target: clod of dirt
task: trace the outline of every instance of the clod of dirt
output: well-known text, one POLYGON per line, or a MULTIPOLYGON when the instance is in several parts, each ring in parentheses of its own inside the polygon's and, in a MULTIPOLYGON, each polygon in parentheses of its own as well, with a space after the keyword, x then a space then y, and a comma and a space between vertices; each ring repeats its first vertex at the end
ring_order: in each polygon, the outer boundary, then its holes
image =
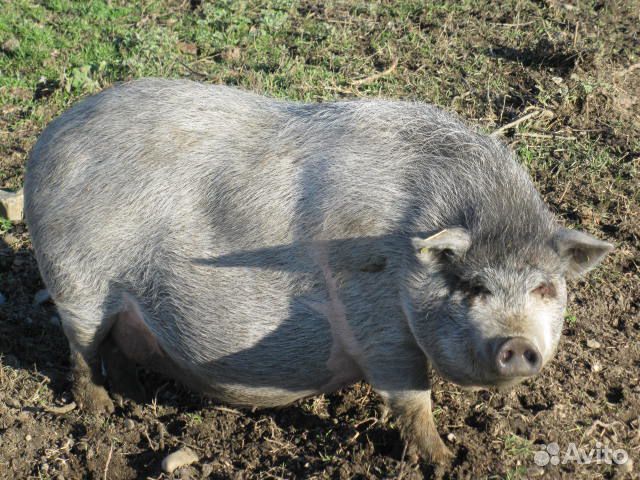
POLYGON ((22 221, 23 217, 23 210, 24 198, 23 191, 21 188, 19 191, 15 192, 0 190, 0 215, 12 221, 22 221))
POLYGON ((197 455, 189 447, 185 447, 172 453, 163 459, 162 464, 162 469, 167 473, 171 473, 178 468, 189 465, 198 461, 197 455))
POLYGON ((17 238, 13 235, 9 233, 8 233, 4 235, 3 239, 6 244, 10 246, 14 245, 19 243, 19 239, 17 238))
POLYGON ((196 44, 184 42, 178 42, 177 45, 178 49, 183 53, 185 53, 191 55, 197 55, 197 53, 198 49, 196 44))
POLYGON ((601 347, 601 344, 597 341, 593 339, 587 339, 586 342, 586 346, 589 348, 593 349, 597 349, 601 347))
POLYGON ((13 37, 5 41, 2 45, 2 50, 8 53, 11 53, 16 51, 20 47, 20 43, 18 39, 17 39, 13 37))

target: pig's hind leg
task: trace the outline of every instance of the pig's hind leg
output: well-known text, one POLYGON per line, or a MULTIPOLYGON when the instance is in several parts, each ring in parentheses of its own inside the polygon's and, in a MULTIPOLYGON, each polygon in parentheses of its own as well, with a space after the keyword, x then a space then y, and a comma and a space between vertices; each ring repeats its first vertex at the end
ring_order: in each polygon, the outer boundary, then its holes
POLYGON ((102 343, 100 349, 100 353, 107 375, 110 390, 118 402, 121 403, 123 398, 127 398, 139 403, 144 403, 146 395, 144 388, 140 382, 137 373, 137 366, 135 362, 129 359, 117 344, 112 333, 102 343))
POLYGON ((176 371, 175 367, 158 342, 155 336, 145 321, 145 317, 137 301, 130 295, 124 293, 121 311, 116 315, 108 335, 100 346, 100 354, 103 360, 112 392, 140 403, 145 400, 145 391, 137 376, 137 365, 170 375, 176 371))

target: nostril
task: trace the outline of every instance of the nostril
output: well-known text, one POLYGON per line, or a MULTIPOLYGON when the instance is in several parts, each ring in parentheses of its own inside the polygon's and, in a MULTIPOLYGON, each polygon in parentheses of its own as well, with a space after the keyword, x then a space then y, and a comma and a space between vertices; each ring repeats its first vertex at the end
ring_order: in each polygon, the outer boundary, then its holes
POLYGON ((513 350, 509 349, 504 349, 506 350, 501 351, 500 355, 500 359, 499 359, 502 364, 506 364, 507 363, 513 358, 514 354, 513 350))
POLYGON ((523 355, 527 362, 533 366, 535 366, 538 362, 538 354, 534 351, 530 349, 528 349, 524 351, 523 355))

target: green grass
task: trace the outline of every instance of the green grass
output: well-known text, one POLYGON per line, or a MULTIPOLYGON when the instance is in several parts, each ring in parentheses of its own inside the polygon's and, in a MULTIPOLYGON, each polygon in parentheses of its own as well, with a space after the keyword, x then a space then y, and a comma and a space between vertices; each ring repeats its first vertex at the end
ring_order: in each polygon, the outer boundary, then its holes
POLYGON ((519 458, 525 460, 532 460, 534 451, 533 446, 533 442, 514 434, 508 434, 504 440, 504 452, 510 456, 519 458))
POLYGON ((184 413, 187 418, 187 422, 189 426, 194 426, 202 424, 204 420, 200 414, 193 412, 195 413, 184 413))
MULTIPOLYGON (((230 1, 204 2, 192 10, 188 2, 158 1, 128 2, 122 1, 2 0, 0 11, 0 94, 1 110, 0 137, 11 141, 0 148, 0 157, 18 156, 0 163, 0 186, 15 188, 22 183, 24 156, 48 121, 80 98, 119 81, 147 76, 180 77, 239 86, 278 97, 309 101, 372 96, 418 99, 439 104, 479 123, 489 131, 518 117, 526 105, 553 112, 552 117, 526 122, 516 129, 517 148, 525 165, 532 170, 549 170, 561 175, 584 166, 595 176, 612 166, 618 153, 595 135, 580 135, 576 140, 538 139, 527 136, 541 131, 573 137, 572 126, 587 119, 592 127, 594 109, 613 107, 605 100, 615 94, 610 75, 579 70, 568 76, 551 69, 527 69, 527 56, 543 38, 568 38, 575 35, 573 13, 565 9, 547 9, 532 1, 484 5, 480 2, 364 1, 317 2, 263 1, 230 1), (503 19, 516 13, 527 20, 525 28, 517 28, 503 19), (501 52, 506 48, 522 52, 518 62, 501 52)), ((619 48, 586 31, 572 43, 563 41, 548 47, 586 56, 599 65, 616 61, 621 65, 634 60, 636 53, 619 48)), ((579 11, 582 21, 602 22, 606 16, 621 13, 607 8, 596 11, 587 5, 579 11)), ((606 125, 622 135, 627 124, 606 125)))
POLYGON ((4 233, 9 232, 12 228, 13 226, 12 221, 6 218, 0 216, 0 233, 4 233))

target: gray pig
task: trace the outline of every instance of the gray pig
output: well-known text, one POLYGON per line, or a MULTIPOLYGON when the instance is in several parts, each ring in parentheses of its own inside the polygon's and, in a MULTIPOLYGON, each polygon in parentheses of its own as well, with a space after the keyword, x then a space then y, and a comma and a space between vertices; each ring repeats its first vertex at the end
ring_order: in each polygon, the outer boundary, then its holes
POLYGON ((135 375, 135 364, 163 372, 206 394, 233 405, 271 407, 340 388, 362 379, 370 383, 392 409, 404 438, 422 455, 438 463, 451 455, 436 431, 430 403, 430 367, 452 382, 470 388, 505 387, 538 373, 553 355, 561 333, 566 299, 565 278, 581 275, 595 266, 613 246, 585 234, 560 227, 510 150, 493 138, 474 132, 451 115, 427 104, 381 100, 307 104, 279 101, 227 87, 172 80, 146 79, 118 85, 79 103, 47 126, 31 153, 25 181, 26 217, 42 276, 59 311, 72 354, 75 398, 86 410, 114 410, 104 386, 103 371, 112 389, 138 397, 143 393, 135 375))

